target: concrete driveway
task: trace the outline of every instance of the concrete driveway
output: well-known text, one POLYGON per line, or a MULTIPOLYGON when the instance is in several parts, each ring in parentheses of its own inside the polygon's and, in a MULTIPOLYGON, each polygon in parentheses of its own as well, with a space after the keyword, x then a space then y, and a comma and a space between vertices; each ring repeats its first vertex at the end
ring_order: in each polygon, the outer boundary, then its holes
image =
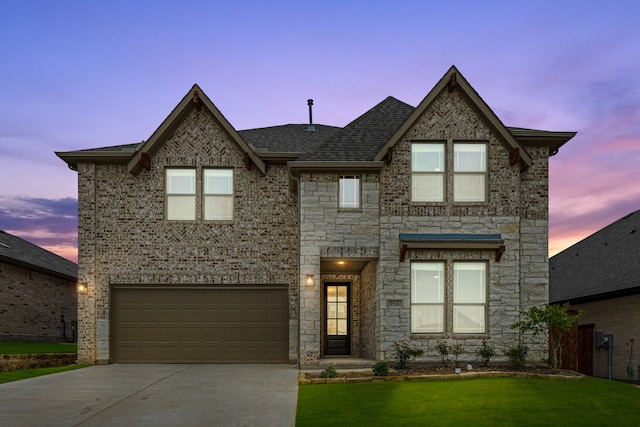
POLYGON ((0 424, 4 426, 233 426, 294 426, 297 400, 297 369, 289 365, 174 365, 170 364, 152 365, 114 365, 97 366, 19 381, 0 385, 0 424))

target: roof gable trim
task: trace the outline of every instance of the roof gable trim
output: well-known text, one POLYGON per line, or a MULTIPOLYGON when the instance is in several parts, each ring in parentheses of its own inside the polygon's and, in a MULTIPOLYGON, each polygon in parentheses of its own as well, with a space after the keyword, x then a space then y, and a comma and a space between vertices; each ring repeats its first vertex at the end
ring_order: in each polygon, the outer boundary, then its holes
POLYGON ((143 168, 150 167, 150 161, 153 156, 165 142, 171 133, 184 118, 194 109, 200 112, 203 107, 207 109, 229 135, 232 139, 258 169, 264 174, 266 170, 265 164, 255 152, 243 139, 213 103, 200 88, 196 83, 147 141, 141 143, 136 149, 136 154, 128 161, 128 171, 134 175, 138 175, 143 168))

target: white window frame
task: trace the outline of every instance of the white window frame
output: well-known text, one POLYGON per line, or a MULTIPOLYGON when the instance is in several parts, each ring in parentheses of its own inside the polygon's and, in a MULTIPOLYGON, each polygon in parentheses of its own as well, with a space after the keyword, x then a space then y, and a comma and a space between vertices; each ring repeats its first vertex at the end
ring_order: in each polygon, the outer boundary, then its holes
POLYGON ((487 298, 487 263, 474 261, 453 261, 453 292, 452 315, 453 323, 452 328, 453 334, 486 334, 487 314, 486 304, 487 298), (472 272, 472 275, 477 279, 477 283, 469 283, 465 282, 462 272, 472 272), (466 324, 475 323, 479 325, 475 327, 462 325, 463 316, 470 320, 466 324))
POLYGON ((196 168, 167 168, 165 171, 165 218, 169 221, 192 221, 196 220, 196 197, 197 193, 196 172, 196 168), (178 182, 178 178, 182 178, 182 182, 178 182))
POLYGON ((453 201, 457 203, 473 202, 486 202, 487 187, 488 151, 488 144, 484 143, 470 142, 453 142, 453 201), (462 156, 466 153, 471 153, 475 151, 481 155, 474 164, 470 165, 466 164, 462 156), (459 189, 461 185, 464 185, 464 181, 471 183, 478 180, 482 181, 471 191, 465 194, 459 189))
POLYGON ((202 173, 203 179, 203 219, 206 221, 229 221, 233 220, 234 203, 234 172, 232 168, 205 168, 202 173))
POLYGON ((418 334, 440 334, 444 333, 446 325, 446 262, 442 261, 420 261, 411 263, 411 333, 418 334), (431 289, 428 288, 425 278, 432 276, 427 278, 431 279, 431 289), (425 272, 421 275, 419 272, 425 272))
POLYGON ((446 198, 446 176, 447 150, 445 142, 411 142, 411 202, 444 202, 446 198), (420 166, 418 159, 420 153, 431 152, 440 154, 438 160, 428 167, 420 166), (425 191, 425 187, 434 184, 428 191, 425 191))
POLYGON ((411 333, 417 335, 423 334, 440 335, 483 335, 487 334, 488 314, 487 304, 488 296, 488 275, 489 265, 487 261, 430 260, 426 261, 412 261, 410 267, 411 297, 411 333), (471 277, 475 274, 478 279, 477 283, 465 283, 461 271, 467 271, 472 273, 463 276, 471 277), (425 280, 432 272, 434 281, 429 285, 425 280), (420 271, 425 272, 421 279, 420 271))
POLYGON ((339 200, 338 207, 341 209, 361 209, 361 180, 359 175, 339 175, 339 200), (348 199, 349 196, 353 196, 352 199, 348 199))

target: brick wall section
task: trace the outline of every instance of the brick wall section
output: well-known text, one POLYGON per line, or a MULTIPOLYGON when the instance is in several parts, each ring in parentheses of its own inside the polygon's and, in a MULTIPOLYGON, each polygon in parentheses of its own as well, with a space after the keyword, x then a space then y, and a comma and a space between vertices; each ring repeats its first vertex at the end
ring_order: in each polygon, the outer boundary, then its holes
POLYGON ((64 342, 64 336, 61 319, 63 314, 67 328, 67 338, 72 339, 71 322, 77 319, 77 304, 76 283, 71 281, 4 262, 0 262, 0 340, 45 341, 64 342))
POLYGON ((298 229, 296 196, 289 190, 286 165, 272 165, 264 176, 256 169, 247 172, 243 162, 243 154, 209 113, 192 111, 152 158, 150 171, 143 170, 138 176, 130 175, 124 165, 79 165, 79 260, 79 280, 89 283, 89 292, 81 297, 78 358, 84 362, 103 363, 109 360, 110 285, 202 285, 215 286, 233 284, 248 285, 287 285, 290 290, 290 360, 297 360, 298 290, 298 229), (229 222, 193 221, 165 221, 165 172, 166 167, 194 167, 197 171, 197 212, 201 212, 202 167, 232 167, 234 171, 234 220, 229 222))
MULTIPOLYGON (((640 326, 637 321, 640 316, 640 295, 629 296, 571 306, 571 309, 581 309, 586 312, 577 324, 582 325, 594 324, 594 332, 598 331, 604 334, 613 334, 613 341, 612 378, 627 381, 638 381, 638 367, 640 363, 640 326), (633 339, 633 352, 630 365, 633 370, 633 376, 627 376, 627 369, 631 348, 631 339, 633 339)), ((593 375, 597 377, 608 378, 608 347, 593 348, 593 375)))

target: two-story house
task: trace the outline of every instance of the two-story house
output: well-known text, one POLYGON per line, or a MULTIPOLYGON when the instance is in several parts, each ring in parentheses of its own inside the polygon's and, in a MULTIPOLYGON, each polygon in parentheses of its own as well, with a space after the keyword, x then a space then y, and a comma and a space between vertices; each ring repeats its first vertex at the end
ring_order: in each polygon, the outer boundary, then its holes
MULTIPOLYGON (((436 343, 443 339, 465 346, 464 359, 472 360, 484 338, 501 350, 517 342, 517 332, 509 328, 523 309, 548 302, 548 158, 576 134, 505 127, 457 69, 453 66, 415 108, 390 96, 343 128, 308 123, 237 131, 196 84, 148 140, 135 144, 57 153, 78 175, 79 219, 79 282, 87 288, 79 299, 79 360, 92 363, 193 362, 257 362, 315 364, 322 358, 341 355, 374 360, 390 359, 392 342, 406 338, 425 349, 424 361, 437 361, 436 343)), ((531 356, 540 360, 547 346, 542 340, 531 345, 531 356)))

